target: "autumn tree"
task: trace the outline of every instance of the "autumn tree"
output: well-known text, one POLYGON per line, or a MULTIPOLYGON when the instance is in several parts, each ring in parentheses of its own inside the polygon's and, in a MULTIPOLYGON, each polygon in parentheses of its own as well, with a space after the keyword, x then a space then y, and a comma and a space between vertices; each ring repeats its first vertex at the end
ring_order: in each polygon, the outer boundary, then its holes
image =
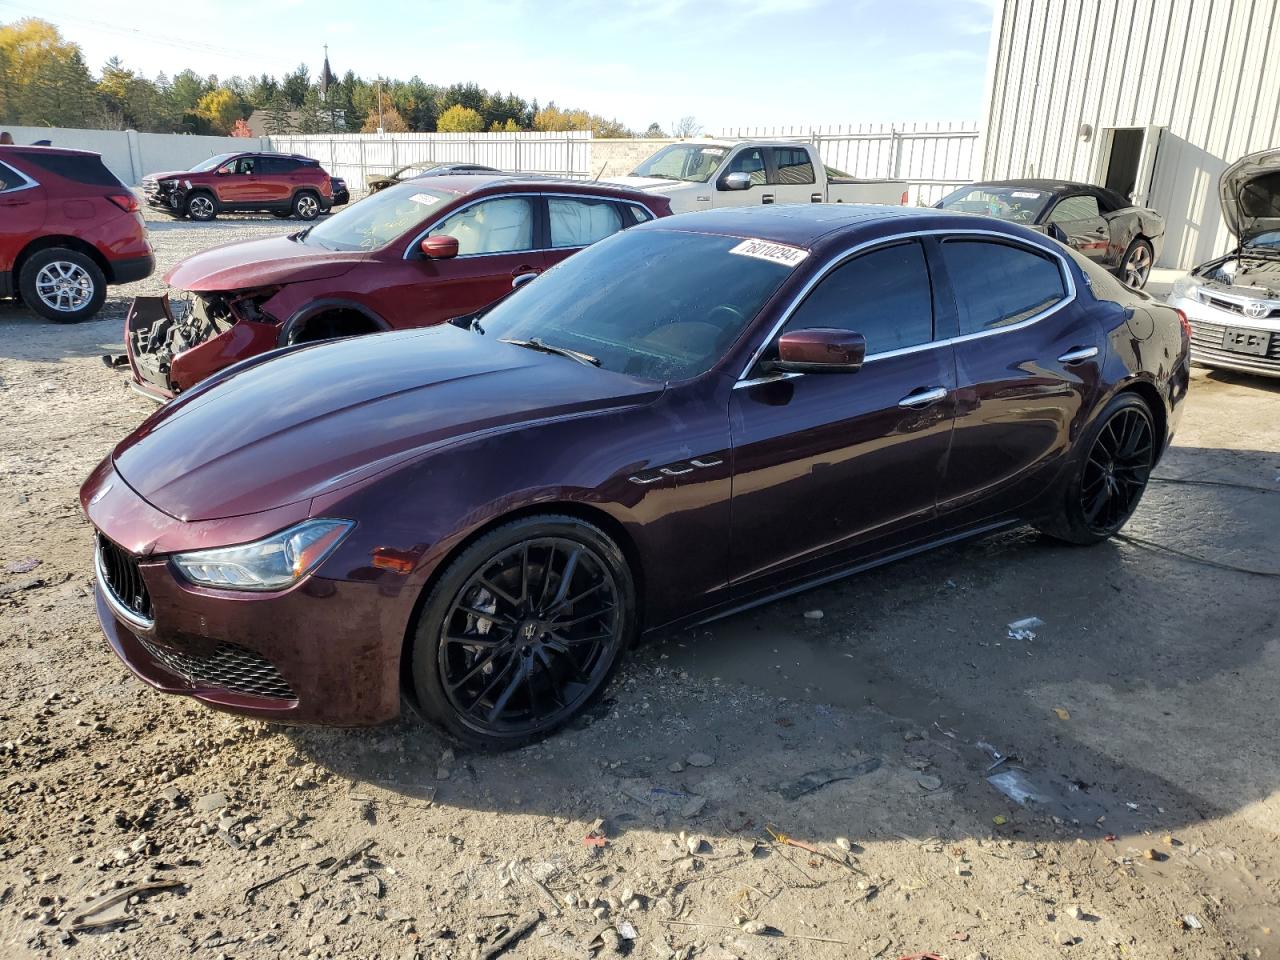
POLYGON ((4 64, 0 77, 0 99, 5 105, 4 117, 13 122, 35 125, 62 126, 84 126, 92 116, 94 85, 78 45, 63 40, 56 27, 46 21, 28 18, 0 27, 0 63, 4 64))
POLYGON ((547 106, 538 111, 534 117, 532 125, 534 130, 552 132, 583 130, 591 131, 596 138, 614 138, 631 136, 631 132, 623 123, 578 109, 564 110, 556 106, 554 102, 549 102, 547 106))
POLYGON ((244 118, 237 119, 230 132, 230 136, 238 138, 249 138, 253 136, 252 131, 247 122, 244 118))
POLYGON ((437 123, 437 131, 442 132, 479 132, 484 130, 484 121, 482 116, 477 110, 464 106, 455 104, 441 114, 437 123))
MULTIPOLYGON (((384 104, 381 113, 381 124, 384 132, 389 133, 409 132, 409 127, 398 110, 393 105, 384 104)), ((369 113, 361 132, 370 133, 378 131, 379 121, 379 112, 375 106, 369 113)))
POLYGON ((232 129, 236 121, 243 116, 241 102, 234 92, 222 86, 202 96, 198 102, 196 112, 208 122, 211 129, 218 134, 226 134, 232 129))

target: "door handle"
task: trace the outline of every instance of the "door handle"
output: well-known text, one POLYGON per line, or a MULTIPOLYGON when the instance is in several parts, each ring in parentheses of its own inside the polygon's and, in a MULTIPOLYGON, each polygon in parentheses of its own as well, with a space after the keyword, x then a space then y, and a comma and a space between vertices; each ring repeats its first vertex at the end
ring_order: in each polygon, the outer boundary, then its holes
POLYGON ((770 204, 774 203, 774 194, 770 193, 766 193, 761 195, 761 204, 770 204))
POLYGON ((1074 365, 1097 356, 1099 352, 1098 348, 1096 347, 1078 347, 1072 349, 1058 357, 1058 361, 1066 365, 1074 365))
POLYGON ((899 401, 898 406, 904 408, 920 408, 925 407, 945 398, 948 394, 948 389, 939 386, 927 389, 920 388, 904 397, 899 401))
POLYGON ((815 192, 811 194, 810 199, 812 203, 822 203, 824 199, 823 194, 815 192))
POLYGON ((541 272, 541 270, 531 265, 522 265, 515 268, 511 271, 511 275, 513 278, 528 274, 537 274, 541 272))

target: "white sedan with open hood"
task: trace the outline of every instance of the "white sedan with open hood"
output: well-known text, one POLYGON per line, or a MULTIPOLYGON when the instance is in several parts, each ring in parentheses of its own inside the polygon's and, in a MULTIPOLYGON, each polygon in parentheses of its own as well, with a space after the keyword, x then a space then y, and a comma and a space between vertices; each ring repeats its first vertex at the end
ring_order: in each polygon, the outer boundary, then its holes
POLYGON ((1280 148, 1248 155, 1225 170, 1220 179, 1221 208, 1229 229, 1238 238, 1238 246, 1229 253, 1202 264, 1175 283, 1167 302, 1186 313, 1192 326, 1191 357, 1194 363, 1280 378, 1280 148))

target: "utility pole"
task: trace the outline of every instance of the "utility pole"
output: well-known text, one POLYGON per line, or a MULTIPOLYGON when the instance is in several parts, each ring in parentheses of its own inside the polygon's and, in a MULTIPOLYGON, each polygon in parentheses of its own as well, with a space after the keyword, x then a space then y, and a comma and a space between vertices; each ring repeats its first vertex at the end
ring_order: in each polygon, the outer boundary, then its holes
POLYGON ((379 135, 384 133, 383 113, 382 104, 382 93, 383 81, 380 79, 376 81, 377 85, 378 130, 379 135))

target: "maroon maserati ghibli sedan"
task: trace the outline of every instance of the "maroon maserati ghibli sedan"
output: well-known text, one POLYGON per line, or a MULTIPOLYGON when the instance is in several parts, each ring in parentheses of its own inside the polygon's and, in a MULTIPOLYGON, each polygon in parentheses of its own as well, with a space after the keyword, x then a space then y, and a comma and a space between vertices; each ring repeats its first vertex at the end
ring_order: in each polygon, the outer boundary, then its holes
POLYGON ((113 650, 148 684, 238 713, 287 722, 367 724, 396 718, 404 701, 460 739, 479 745, 517 744, 550 732, 599 695, 624 651, 639 635, 713 618, 956 539, 1028 522, 1072 544, 1101 542, 1127 522, 1174 430, 1188 385, 1188 332, 1181 316, 1050 239, 1014 224, 941 211, 847 205, 741 207, 654 220, 597 243, 480 312, 440 326, 294 347, 223 370, 151 416, 95 469, 80 492, 96 532, 97 613, 113 650))

